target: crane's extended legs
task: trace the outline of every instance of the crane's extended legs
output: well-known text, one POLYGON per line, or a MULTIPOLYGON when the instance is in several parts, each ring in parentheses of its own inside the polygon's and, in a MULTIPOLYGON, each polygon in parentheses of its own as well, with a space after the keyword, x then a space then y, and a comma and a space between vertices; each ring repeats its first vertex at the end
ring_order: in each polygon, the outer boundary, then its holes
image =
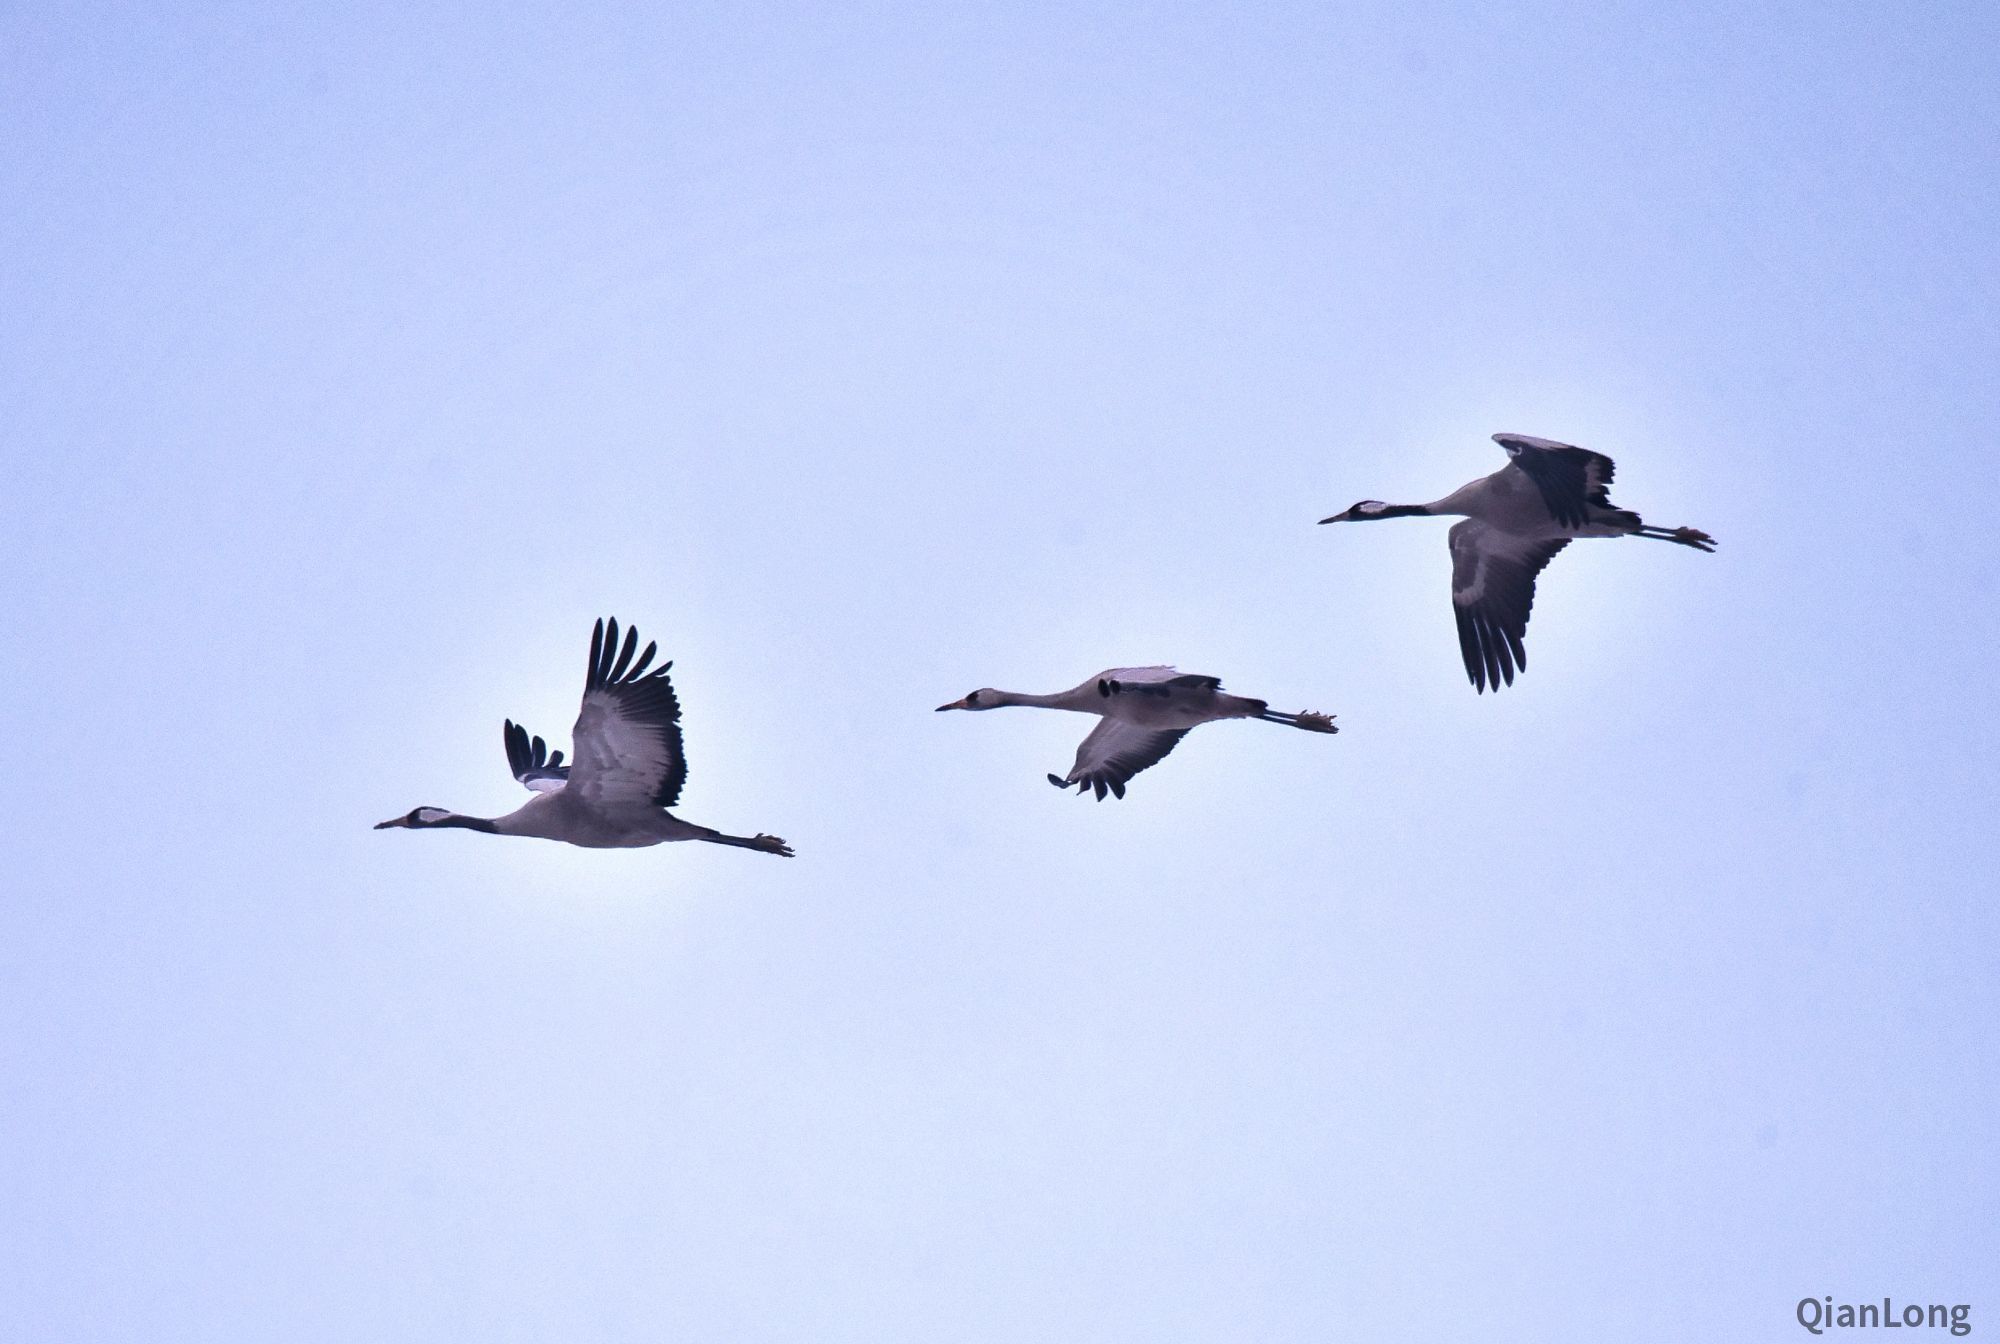
POLYGON ((753 837, 732 836, 718 832, 711 832, 698 838, 718 843, 747 848, 786 857, 794 857, 794 851, 785 841, 777 837, 761 833, 753 837))
POLYGON ((1717 544, 1714 539, 1706 533, 1691 527, 1669 528, 1641 525, 1631 535, 1665 540, 1693 547, 1706 552, 1713 552, 1717 544))
POLYGON ((1309 711, 1293 714, 1266 709, 1256 717, 1266 721, 1279 723, 1309 731, 1332 734, 1339 731, 1332 721, 1335 716, 1309 711))

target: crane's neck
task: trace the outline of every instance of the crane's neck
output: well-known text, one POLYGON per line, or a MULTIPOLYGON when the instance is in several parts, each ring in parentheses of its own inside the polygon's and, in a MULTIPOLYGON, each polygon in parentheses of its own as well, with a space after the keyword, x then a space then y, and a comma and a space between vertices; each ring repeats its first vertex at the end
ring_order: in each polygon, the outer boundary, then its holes
POLYGON ((1504 469, 1502 473, 1469 482, 1439 500, 1420 506, 1396 506, 1406 512, 1432 516, 1479 516, 1507 497, 1512 483, 1504 469))
POLYGON ((1082 711, 1089 710, 1089 706, 1081 702, 1077 692, 1069 691, 1044 695, 1003 691, 997 691, 995 702, 996 706, 1020 706, 1082 711))

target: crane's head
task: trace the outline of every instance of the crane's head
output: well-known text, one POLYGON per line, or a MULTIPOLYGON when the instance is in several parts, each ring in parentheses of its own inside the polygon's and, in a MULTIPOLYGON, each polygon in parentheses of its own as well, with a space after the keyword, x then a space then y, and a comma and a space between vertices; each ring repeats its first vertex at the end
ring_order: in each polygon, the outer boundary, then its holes
POLYGON ((982 688, 967 694, 964 698, 938 707, 937 712, 943 712, 949 710, 986 710, 999 707, 999 693, 991 688, 982 688))
POLYGON ((1349 521, 1364 521, 1387 518, 1424 515, 1428 510, 1422 505, 1391 505, 1378 500, 1362 500, 1341 513, 1319 520, 1322 524, 1349 521))
POLYGON ((435 807, 417 807, 406 815, 376 824, 374 829, 397 828, 423 828, 437 826, 445 819, 453 815, 449 810, 435 807))
POLYGON ((1319 521, 1325 523, 1367 520, 1380 517, 1388 507, 1384 502, 1376 500, 1364 500, 1356 503, 1346 510, 1319 521))

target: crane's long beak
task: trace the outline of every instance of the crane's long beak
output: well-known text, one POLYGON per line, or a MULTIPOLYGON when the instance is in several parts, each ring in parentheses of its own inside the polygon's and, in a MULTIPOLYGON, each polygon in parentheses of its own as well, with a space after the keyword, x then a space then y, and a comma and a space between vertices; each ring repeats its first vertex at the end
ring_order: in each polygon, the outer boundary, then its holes
POLYGON ((960 710, 968 708, 966 700, 962 699, 943 705, 939 706, 935 712, 943 712, 949 710, 960 710))
POLYGON ((1319 520, 1320 525, 1345 520, 1348 514, 1344 512, 1339 514, 1319 520))
POLYGON ((376 824, 373 829, 397 828, 408 827, 409 823, 406 817, 397 817, 376 824))

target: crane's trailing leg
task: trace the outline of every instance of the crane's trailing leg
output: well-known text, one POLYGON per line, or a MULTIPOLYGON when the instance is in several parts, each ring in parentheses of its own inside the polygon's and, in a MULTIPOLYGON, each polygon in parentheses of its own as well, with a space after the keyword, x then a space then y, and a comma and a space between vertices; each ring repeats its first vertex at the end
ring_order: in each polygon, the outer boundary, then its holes
POLYGON ((699 837, 713 842, 752 849, 785 857, 794 857, 794 851, 785 841, 777 837, 760 833, 753 837, 732 836, 717 831, 699 837))
POLYGON ((1642 525, 1636 531, 1634 535, 1674 542, 1712 553, 1717 544, 1714 538, 1698 529, 1690 527, 1682 527, 1671 529, 1642 525))
POLYGON ((1267 710, 1256 716, 1263 720, 1284 724, 1308 731, 1332 734, 1339 731, 1332 719, 1336 716, 1309 711, 1293 714, 1267 710))

